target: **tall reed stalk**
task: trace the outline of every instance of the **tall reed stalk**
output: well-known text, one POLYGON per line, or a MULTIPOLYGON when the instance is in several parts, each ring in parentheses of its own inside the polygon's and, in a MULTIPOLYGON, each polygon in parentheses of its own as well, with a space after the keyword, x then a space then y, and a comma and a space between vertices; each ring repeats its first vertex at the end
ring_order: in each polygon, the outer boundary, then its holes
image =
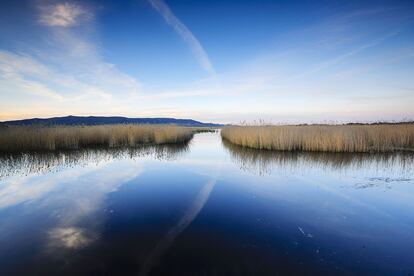
POLYGON ((221 133, 222 138, 234 144, 250 148, 261 149, 287 151, 308 151, 331 152, 385 152, 399 150, 414 150, 414 124, 385 124, 383 125, 320 125, 298 126, 234 126, 224 128, 221 133))

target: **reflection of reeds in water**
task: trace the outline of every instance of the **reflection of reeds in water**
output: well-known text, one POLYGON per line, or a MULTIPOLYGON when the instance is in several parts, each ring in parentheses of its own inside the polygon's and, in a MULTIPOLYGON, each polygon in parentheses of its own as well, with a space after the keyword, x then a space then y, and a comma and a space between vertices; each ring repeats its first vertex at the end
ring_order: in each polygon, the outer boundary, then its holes
POLYGON ((395 169, 401 172, 411 172, 414 168, 414 154, 411 152, 385 153, 377 153, 373 154, 367 153, 342 153, 320 152, 294 152, 278 151, 260 150, 243 147, 235 145, 223 139, 223 144, 225 148, 229 152, 232 159, 239 165, 241 169, 262 175, 271 173, 272 169, 280 168, 286 170, 301 171, 310 168, 318 168, 331 170, 375 168, 384 169, 388 168, 395 169))
POLYGON ((193 137, 193 129, 176 126, 134 125, 100 125, 98 126, 10 126, 4 129, 0 130, 0 151, 5 152, 13 152, 47 150, 77 149, 94 146, 97 147, 111 147, 134 146, 146 144, 171 144, 188 142, 193 137))
POLYGON ((188 143, 183 144, 151 145, 128 148, 95 148, 75 150, 65 151, 41 152, 6 154, 0 154, 0 179, 8 176, 17 175, 24 175, 57 171, 63 168, 79 166, 96 165, 114 160, 129 159, 135 159, 148 156, 160 160, 173 160, 188 150, 188 143))
POLYGON ((241 126, 227 127, 222 130, 221 134, 223 138, 234 144, 250 148, 261 149, 287 151, 309 151, 332 152, 385 152, 399 150, 414 150, 414 124, 386 124, 382 125, 320 125, 298 126, 241 126))

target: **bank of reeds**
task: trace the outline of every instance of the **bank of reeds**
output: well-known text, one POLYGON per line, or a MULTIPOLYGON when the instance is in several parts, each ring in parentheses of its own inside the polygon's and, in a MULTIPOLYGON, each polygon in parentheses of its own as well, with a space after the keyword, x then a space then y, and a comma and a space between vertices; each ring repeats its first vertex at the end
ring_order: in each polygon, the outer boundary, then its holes
POLYGON ((184 127, 175 126, 149 125, 100 125, 98 126, 11 126, 0 130, 0 152, 7 152, 33 151, 75 149, 90 147, 108 147, 112 148, 117 147, 127 146, 131 147, 135 146, 153 144, 169 144, 184 143, 188 141, 192 138, 193 134, 192 130, 184 127))
POLYGON ((316 125, 294 126, 233 126, 224 128, 221 133, 222 138, 232 143, 240 146, 259 149, 286 151, 307 151, 330 152, 386 152, 400 150, 414 150, 414 124, 385 124, 383 125, 316 125))

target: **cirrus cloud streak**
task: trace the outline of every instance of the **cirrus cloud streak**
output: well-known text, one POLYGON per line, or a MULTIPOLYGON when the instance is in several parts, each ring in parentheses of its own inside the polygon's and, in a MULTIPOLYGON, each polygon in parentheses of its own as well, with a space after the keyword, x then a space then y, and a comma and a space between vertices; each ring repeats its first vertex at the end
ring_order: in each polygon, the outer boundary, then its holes
POLYGON ((155 10, 161 14, 164 19, 179 35, 188 45, 196 58, 201 67, 210 74, 214 76, 215 71, 211 62, 205 50, 199 41, 189 29, 186 25, 181 22, 174 14, 166 3, 161 0, 149 0, 150 3, 155 10))

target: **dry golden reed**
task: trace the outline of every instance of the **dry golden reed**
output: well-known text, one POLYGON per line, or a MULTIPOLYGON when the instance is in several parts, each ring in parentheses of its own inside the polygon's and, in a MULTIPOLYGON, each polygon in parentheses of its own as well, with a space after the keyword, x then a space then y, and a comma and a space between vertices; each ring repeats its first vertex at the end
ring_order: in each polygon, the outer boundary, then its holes
POLYGON ((381 125, 318 125, 296 126, 234 126, 224 128, 221 133, 222 138, 234 144, 250 148, 261 149, 287 151, 308 151, 331 152, 383 152, 399 150, 414 150, 414 124, 383 124, 381 125))
POLYGON ((149 125, 100 125, 98 126, 13 126, 0 130, 0 151, 5 152, 69 149, 75 149, 92 146, 116 147, 125 146, 133 146, 147 144, 158 144, 181 143, 187 142, 192 138, 193 134, 192 130, 184 127, 175 126, 149 125))

